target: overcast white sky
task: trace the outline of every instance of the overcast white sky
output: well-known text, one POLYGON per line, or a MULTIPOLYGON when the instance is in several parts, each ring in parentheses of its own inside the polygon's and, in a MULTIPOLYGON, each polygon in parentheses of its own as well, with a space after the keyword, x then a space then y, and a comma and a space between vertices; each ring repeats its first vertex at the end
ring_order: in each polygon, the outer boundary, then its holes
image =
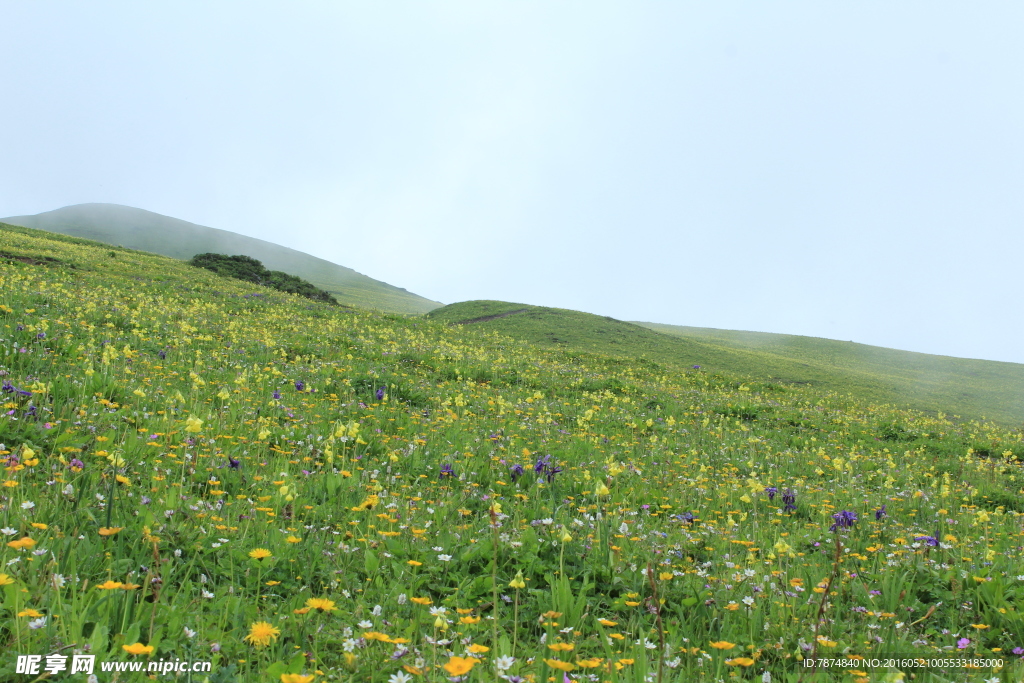
POLYGON ((1017 2, 560 2, 556 1, 199 3, 0 2, 0 216, 36 213, 87 201, 125 204, 298 248, 439 301, 496 299, 577 309, 624 319, 820 336, 938 354, 1024 362, 1020 261, 1024 250, 1024 4, 1017 2))

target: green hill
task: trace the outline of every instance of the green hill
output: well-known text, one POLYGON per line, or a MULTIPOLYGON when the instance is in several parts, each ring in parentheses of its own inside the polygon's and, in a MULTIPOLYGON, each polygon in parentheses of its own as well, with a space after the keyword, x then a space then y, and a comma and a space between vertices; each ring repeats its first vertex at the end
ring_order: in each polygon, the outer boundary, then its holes
POLYGON ((576 311, 493 301, 473 301, 453 304, 430 312, 427 317, 441 321, 490 329, 537 344, 571 350, 634 358, 681 367, 700 365, 703 370, 743 376, 754 379, 812 386, 825 390, 846 393, 860 399, 973 418, 984 417, 1012 425, 1024 422, 1024 364, 944 357, 811 337, 679 327, 646 323, 631 323, 576 311))
POLYGON ((442 305, 398 287, 370 278, 351 269, 277 244, 227 231, 203 226, 144 210, 120 205, 91 203, 71 206, 30 216, 17 216, 1 219, 6 223, 59 233, 187 260, 200 253, 208 252, 246 255, 262 261, 268 268, 297 276, 334 295, 341 303, 405 314, 421 314, 442 305))
MULTIPOLYGON (((563 673, 615 683, 745 681, 840 683, 862 680, 851 667, 807 667, 810 656, 923 662, 913 682, 1022 681, 1023 581, 1024 443, 1020 430, 865 403, 812 386, 750 381, 713 370, 757 355, 581 313, 494 302, 470 302, 420 318, 319 302, 211 272, 173 258, 0 223, 0 503, 0 681, 40 680, 16 654, 87 651, 102 663, 197 662, 211 681, 466 682, 567 680, 563 673), (672 352, 692 363, 706 353, 713 371, 675 370, 672 352), (493 331, 501 324, 544 339, 533 344, 493 331), (621 358, 583 350, 624 350, 621 358)), ((764 353, 782 368, 800 363, 764 353)))

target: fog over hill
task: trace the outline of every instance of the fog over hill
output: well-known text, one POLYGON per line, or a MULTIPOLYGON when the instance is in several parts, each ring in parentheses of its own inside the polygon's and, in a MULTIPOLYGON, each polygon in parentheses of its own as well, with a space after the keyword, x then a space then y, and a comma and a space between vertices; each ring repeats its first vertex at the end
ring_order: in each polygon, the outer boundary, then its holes
POLYGON ((210 252, 231 255, 246 255, 260 260, 267 268, 298 276, 331 293, 342 303, 404 314, 421 314, 437 308, 440 304, 393 285, 373 279, 354 270, 287 247, 220 229, 203 226, 141 209, 115 204, 90 203, 70 206, 34 215, 7 217, 2 222, 84 238, 187 260, 196 254, 210 252))

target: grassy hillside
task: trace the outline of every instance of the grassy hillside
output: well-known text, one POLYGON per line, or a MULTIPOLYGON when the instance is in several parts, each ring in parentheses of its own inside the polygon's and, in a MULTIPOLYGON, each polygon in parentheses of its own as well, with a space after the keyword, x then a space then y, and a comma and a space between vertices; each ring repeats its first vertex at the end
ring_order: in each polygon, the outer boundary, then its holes
POLYGON ((159 254, 182 260, 189 260, 196 254, 210 252, 231 255, 246 255, 262 261, 268 268, 297 276, 332 294, 342 303, 392 312, 411 314, 424 313, 441 305, 402 289, 368 277, 346 267, 272 243, 223 230, 202 226, 140 209, 112 204, 81 204, 35 215, 4 218, 4 222, 98 241, 159 254))
POLYGON ((473 301, 449 305, 430 312, 431 319, 489 329, 549 347, 638 358, 679 367, 700 365, 703 370, 772 381, 809 385, 829 391, 846 392, 861 399, 974 418, 985 417, 1009 424, 1024 424, 1024 365, 943 357, 816 338, 678 327, 645 323, 630 323, 574 311, 495 301, 473 301))
POLYGON ((0 680, 31 680, 15 672, 16 654, 89 652, 102 683, 125 679, 100 668, 108 662, 210 661, 209 681, 392 683, 400 682, 597 680, 624 683, 894 681, 913 671, 915 683, 1021 679, 1024 624, 1022 434, 987 422, 958 422, 858 401, 815 388, 751 382, 712 373, 667 371, 661 364, 532 344, 483 328, 332 306, 225 278, 163 256, 106 247, 66 236, 0 226, 0 462, 0 680), (977 661, 966 679, 961 665, 807 668, 806 657, 879 658, 893 655, 977 661))

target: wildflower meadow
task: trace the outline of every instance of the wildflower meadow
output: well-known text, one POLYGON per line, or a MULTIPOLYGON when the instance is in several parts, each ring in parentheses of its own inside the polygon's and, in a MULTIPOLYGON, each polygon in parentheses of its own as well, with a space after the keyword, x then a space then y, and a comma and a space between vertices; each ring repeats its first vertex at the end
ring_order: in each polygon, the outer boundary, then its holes
MULTIPOLYGON (((16 654, 85 653, 122 660, 210 660, 213 670, 173 680, 310 682, 575 681, 1020 681, 1024 651, 1024 443, 1020 429, 857 402, 840 394, 719 374, 715 369, 540 348, 490 333, 314 301, 226 278, 172 259, 24 229, 0 228, 0 465, 0 680, 44 680, 16 673, 16 654)), ((97 674, 99 680, 144 680, 148 674, 97 674)), ((65 671, 47 680, 85 680, 65 671)))

